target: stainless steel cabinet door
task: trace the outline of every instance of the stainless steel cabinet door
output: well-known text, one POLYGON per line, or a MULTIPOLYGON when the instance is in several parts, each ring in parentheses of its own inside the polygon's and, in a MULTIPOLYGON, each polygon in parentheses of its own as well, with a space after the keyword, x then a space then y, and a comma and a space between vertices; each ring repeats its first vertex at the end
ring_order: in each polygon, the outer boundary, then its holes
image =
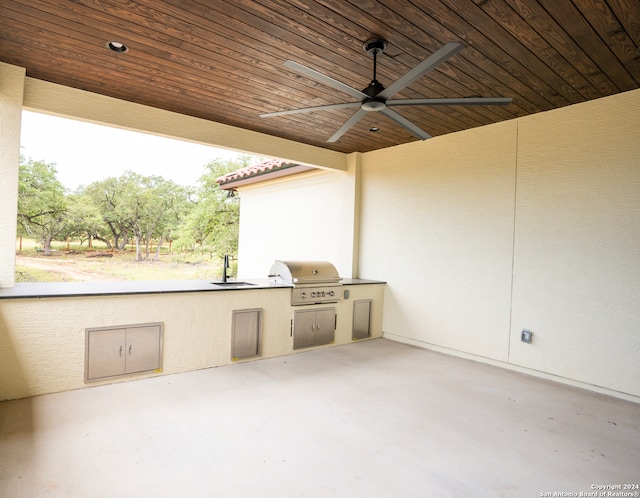
POLYGON ((260 355, 261 339, 261 309, 252 309, 248 310, 237 310, 233 311, 232 320, 232 351, 231 355, 233 360, 260 355))
POLYGON ((87 332, 87 347, 86 358, 87 370, 85 375, 87 380, 99 379, 101 378, 124 374, 125 370, 126 353, 125 349, 126 343, 126 329, 120 329, 98 330, 87 332))
POLYGON ((371 308, 372 304, 372 300, 360 300, 354 301, 353 314, 353 324, 352 339, 356 340, 370 337, 371 308))
POLYGON ((317 309, 295 311, 294 316, 294 328, 293 332, 294 338, 294 343, 293 348, 296 349, 320 345, 330 344, 334 341, 335 323, 335 308, 317 309))
POLYGON ((146 324, 117 327, 105 327, 86 329, 85 378, 85 382, 126 374, 160 369, 162 365, 162 323, 157 323, 146 324))
POLYGON ((335 308, 325 309, 316 311, 316 322, 315 341, 315 345, 324 345, 332 343, 334 341, 335 325, 335 308))
POLYGON ((309 347, 314 345, 315 329, 316 321, 315 317, 316 313, 315 310, 310 310, 306 311, 296 311, 294 315, 293 346, 294 349, 309 347))
POLYGON ((160 329, 160 325, 150 325, 126 329, 126 373, 133 373, 158 369, 160 365, 161 352, 160 351, 161 344, 160 329))

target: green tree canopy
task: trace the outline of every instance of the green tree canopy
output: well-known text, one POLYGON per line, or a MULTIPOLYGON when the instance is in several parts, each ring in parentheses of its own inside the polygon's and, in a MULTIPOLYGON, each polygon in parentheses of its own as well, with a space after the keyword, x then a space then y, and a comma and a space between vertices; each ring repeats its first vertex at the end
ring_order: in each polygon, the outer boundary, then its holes
POLYGON ((99 240, 104 241, 110 245, 110 231, 103 221, 101 214, 98 208, 92 201, 91 197, 79 191, 73 194, 67 195, 68 206, 67 217, 67 229, 64 235, 65 237, 79 240, 81 244, 87 239, 89 242, 89 247, 92 247, 92 240, 99 240))
POLYGON ((205 173, 199 178, 195 204, 184 220, 183 225, 178 234, 177 244, 184 249, 200 251, 211 256, 221 257, 225 254, 230 254, 233 259, 237 258, 239 226, 239 202, 237 198, 229 197, 228 192, 220 188, 216 181, 217 178, 227 173, 243 168, 260 159, 252 156, 244 155, 234 160, 227 160, 217 159, 205 165, 205 173))
POLYGON ((119 178, 111 177, 92 183, 84 188, 84 193, 98 210, 103 221, 110 233, 110 237, 105 239, 98 236, 96 238, 106 243, 108 248, 112 248, 111 240, 113 240, 113 246, 117 249, 122 249, 126 246, 133 224, 134 215, 131 210, 130 196, 134 190, 135 178, 135 173, 127 172, 119 178))
POLYGON ((45 255, 51 255, 51 243, 54 239, 65 231, 66 217, 68 207, 64 186, 56 179, 57 171, 54 164, 48 164, 43 161, 25 161, 22 156, 19 167, 18 221, 21 232, 39 239, 43 245, 45 255))
MULTIPOLYGON (((159 176, 139 177, 132 190, 132 194, 129 199, 134 217, 132 226, 136 242, 136 260, 148 259, 150 255, 150 243, 153 237, 158 241, 157 248, 176 230, 180 222, 181 217, 186 214, 186 209, 189 190, 159 176), (142 246, 144 246, 144 257, 142 253, 142 246)), ((156 260, 159 256, 159 249, 155 255, 156 260)))

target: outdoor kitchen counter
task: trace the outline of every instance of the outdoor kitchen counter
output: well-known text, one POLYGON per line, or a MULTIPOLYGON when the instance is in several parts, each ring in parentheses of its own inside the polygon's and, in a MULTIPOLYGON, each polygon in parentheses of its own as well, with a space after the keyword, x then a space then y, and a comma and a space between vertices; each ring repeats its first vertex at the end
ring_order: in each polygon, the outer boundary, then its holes
POLYGON ((110 383, 197 370, 241 362, 282 356, 313 349, 353 343, 355 307, 370 302, 370 335, 363 339, 374 339, 382 336, 382 318, 385 282, 360 279, 342 279, 344 294, 335 302, 318 305, 292 306, 292 285, 270 281, 265 279, 242 279, 254 285, 234 287, 214 286, 215 280, 33 283, 20 283, 12 288, 0 289, 0 400, 22 398, 110 383), (103 357, 118 365, 117 376, 89 377, 89 330, 108 339, 107 346, 122 346, 121 341, 127 339, 131 328, 134 342, 145 337, 146 352, 153 350, 157 357, 152 369, 126 371, 126 360, 122 366, 117 347, 103 357), (333 342, 294 349, 293 325, 298 312, 309 313, 314 311, 322 312, 325 320, 331 312, 335 329, 333 342), (239 315, 238 331, 245 336, 238 344, 256 344, 258 355, 233 355, 236 342, 236 319, 239 315))
MULTIPOLYGON (((36 283, 17 283, 15 287, 0 289, 0 299, 42 298, 63 297, 96 296, 146 294, 159 294, 193 292, 210 292, 265 289, 274 288, 292 288, 289 284, 274 283, 266 279, 243 279, 242 282, 246 282, 252 285, 229 286, 224 284, 216 286, 219 282, 212 280, 175 280, 100 282, 58 282, 36 283)), ((386 282, 374 280, 345 278, 340 281, 345 286, 353 285, 382 284, 386 282)))

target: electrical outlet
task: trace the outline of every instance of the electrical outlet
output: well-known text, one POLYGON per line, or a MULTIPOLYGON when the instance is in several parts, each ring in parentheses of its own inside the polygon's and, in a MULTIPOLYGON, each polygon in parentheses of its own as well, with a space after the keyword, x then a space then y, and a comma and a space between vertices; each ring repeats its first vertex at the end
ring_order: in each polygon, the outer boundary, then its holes
POLYGON ((526 343, 530 343, 532 342, 532 338, 533 332, 529 330, 525 329, 523 329, 521 335, 521 341, 526 343))

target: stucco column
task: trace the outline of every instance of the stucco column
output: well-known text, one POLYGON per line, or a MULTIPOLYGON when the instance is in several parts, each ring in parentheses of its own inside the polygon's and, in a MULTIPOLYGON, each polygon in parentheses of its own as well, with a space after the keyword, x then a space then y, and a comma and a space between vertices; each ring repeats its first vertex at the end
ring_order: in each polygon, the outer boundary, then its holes
POLYGON ((343 239, 351 241, 351 250, 349 255, 351 272, 349 276, 353 278, 359 278, 359 257, 360 253, 359 249, 360 231, 360 193, 362 153, 357 152, 347 155, 347 170, 348 180, 345 184, 345 191, 343 195, 343 202, 345 202, 345 214, 348 213, 349 217, 345 219, 342 230, 344 230, 343 239))
POLYGON ((4 288, 15 286, 15 248, 17 221, 17 206, 20 147, 21 115, 23 103, 24 87, 26 72, 23 68, 0 62, 0 287, 4 288))

